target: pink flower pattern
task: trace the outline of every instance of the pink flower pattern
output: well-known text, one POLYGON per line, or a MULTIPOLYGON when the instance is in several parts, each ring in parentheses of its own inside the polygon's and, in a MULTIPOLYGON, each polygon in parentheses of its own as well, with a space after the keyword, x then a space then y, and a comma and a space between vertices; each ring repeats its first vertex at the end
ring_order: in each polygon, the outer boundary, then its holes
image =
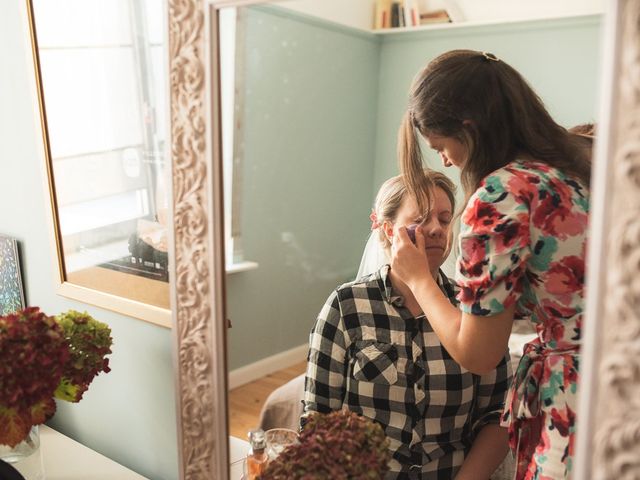
POLYGON ((538 337, 526 347, 507 398, 503 421, 509 428, 510 442, 517 456, 516 480, 564 479, 570 477, 575 436, 575 419, 577 386, 579 381, 579 353, 584 302, 585 263, 589 205, 589 191, 582 183, 543 163, 515 161, 487 176, 469 201, 462 217, 456 276, 460 289, 460 307, 463 311, 480 316, 496 315, 515 303, 517 316, 526 316, 535 324, 538 337))

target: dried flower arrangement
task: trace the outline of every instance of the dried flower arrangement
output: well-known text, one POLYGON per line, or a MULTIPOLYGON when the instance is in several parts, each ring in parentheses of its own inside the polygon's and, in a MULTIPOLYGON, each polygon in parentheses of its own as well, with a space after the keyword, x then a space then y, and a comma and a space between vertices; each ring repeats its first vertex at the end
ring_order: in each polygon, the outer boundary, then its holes
POLYGON ((109 372, 108 360, 104 357, 111 352, 112 339, 108 325, 97 321, 87 314, 71 310, 56 317, 47 316, 36 307, 31 307, 0 317, 0 443, 13 447, 27 437, 32 426, 41 424, 54 415, 56 409, 55 398, 77 403, 95 376, 102 371, 109 372))
POLYGON ((363 480, 375 480, 382 479, 388 470, 387 464, 391 457, 388 447, 388 441, 381 426, 369 419, 346 410, 342 410, 326 414, 312 413, 299 436, 299 443, 288 447, 274 460, 270 462, 260 480, 304 480, 321 479, 344 480, 348 479, 363 480))

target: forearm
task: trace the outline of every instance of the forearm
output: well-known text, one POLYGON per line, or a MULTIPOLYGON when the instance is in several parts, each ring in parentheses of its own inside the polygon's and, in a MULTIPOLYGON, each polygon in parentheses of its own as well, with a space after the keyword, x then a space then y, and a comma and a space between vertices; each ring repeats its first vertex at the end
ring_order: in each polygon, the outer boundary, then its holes
POLYGON ((508 453, 508 435, 507 430, 496 424, 489 424, 482 428, 475 440, 472 447, 455 479, 456 480, 481 480, 488 479, 498 467, 508 453))
POLYGON ((442 292, 433 278, 424 275, 409 286, 425 315, 439 339, 454 360, 472 373, 483 375, 495 368, 506 352, 515 307, 513 305, 502 312, 488 316, 477 316, 462 312, 455 306, 451 304, 449 300, 442 292))

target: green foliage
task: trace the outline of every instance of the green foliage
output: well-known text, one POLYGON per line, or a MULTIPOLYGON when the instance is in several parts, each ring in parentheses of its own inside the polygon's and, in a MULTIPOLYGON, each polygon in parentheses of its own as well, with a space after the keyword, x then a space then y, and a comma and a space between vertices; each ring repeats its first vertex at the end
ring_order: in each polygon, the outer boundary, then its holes
POLYGON ((92 318, 87 312, 82 313, 72 310, 55 317, 57 322, 62 328, 63 333, 69 345, 70 353, 70 358, 65 367, 62 380, 55 393, 56 398, 72 402, 79 402, 94 378, 102 371, 106 373, 110 372, 109 361, 105 356, 112 352, 110 348, 112 344, 111 331, 107 325, 92 318))

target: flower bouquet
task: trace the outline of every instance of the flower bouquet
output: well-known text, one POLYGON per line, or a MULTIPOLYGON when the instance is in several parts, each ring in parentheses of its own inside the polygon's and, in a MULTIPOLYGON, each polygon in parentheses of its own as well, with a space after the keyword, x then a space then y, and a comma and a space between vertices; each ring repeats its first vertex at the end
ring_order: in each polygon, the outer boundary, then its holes
POLYGON ((112 339, 108 325, 97 321, 86 313, 71 311, 55 317, 48 316, 35 307, 30 307, 15 313, 0 317, 0 444, 14 447, 27 438, 32 427, 43 423, 54 415, 56 409, 55 398, 77 403, 95 376, 102 371, 109 372, 108 360, 104 357, 111 352, 112 339))
POLYGON ((388 447, 388 441, 381 426, 369 419, 346 410, 342 410, 326 414, 312 413, 299 436, 299 443, 289 446, 274 460, 269 463, 264 473, 260 476, 260 480, 304 480, 321 479, 344 480, 348 479, 365 480, 375 480, 382 479, 388 470, 387 464, 391 457, 388 447))

